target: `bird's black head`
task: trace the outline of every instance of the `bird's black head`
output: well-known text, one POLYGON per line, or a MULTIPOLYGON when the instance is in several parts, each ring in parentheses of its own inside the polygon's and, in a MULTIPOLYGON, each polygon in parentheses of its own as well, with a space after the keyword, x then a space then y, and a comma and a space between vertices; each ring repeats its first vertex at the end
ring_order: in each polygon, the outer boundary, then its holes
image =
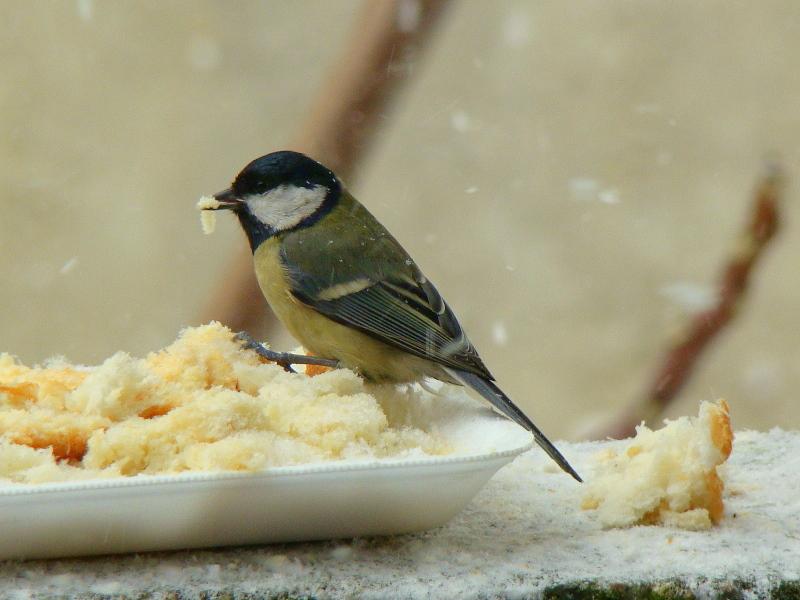
POLYGON ((292 186, 310 189, 316 186, 324 186, 330 189, 338 188, 339 184, 337 179, 333 172, 314 160, 300 153, 291 151, 277 151, 251 161, 237 176, 231 188, 237 197, 242 198, 252 195, 262 195, 280 186, 292 186))
POLYGON ((338 202, 341 192, 341 184, 332 171, 301 153, 290 151, 280 151, 263 156, 252 161, 238 174, 230 188, 215 195, 220 204, 219 209, 229 209, 236 213, 254 251, 262 242, 279 233, 312 225, 329 212, 338 202))

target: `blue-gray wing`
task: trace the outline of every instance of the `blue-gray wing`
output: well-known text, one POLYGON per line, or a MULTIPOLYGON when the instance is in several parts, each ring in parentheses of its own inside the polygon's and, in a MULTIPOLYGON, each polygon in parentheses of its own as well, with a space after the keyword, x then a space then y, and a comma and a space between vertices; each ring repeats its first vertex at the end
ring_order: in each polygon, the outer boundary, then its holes
POLYGON ((292 283, 292 293, 298 300, 334 321, 355 328, 376 339, 414 355, 454 368, 464 370, 489 379, 493 378, 467 337, 452 311, 432 284, 414 267, 406 273, 374 282, 366 277, 337 283, 324 288, 288 264, 284 255, 284 263, 292 283))

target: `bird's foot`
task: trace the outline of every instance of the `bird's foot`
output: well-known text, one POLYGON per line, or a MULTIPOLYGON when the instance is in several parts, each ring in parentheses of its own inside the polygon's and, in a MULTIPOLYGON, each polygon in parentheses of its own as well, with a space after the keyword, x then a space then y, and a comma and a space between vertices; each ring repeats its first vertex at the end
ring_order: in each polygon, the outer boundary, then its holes
POLYGON ((239 332, 233 338, 242 344, 243 348, 253 350, 264 359, 275 363, 282 367, 285 371, 292 373, 297 373, 291 366, 297 364, 313 365, 322 366, 330 368, 340 368, 339 360, 317 357, 270 350, 260 343, 256 341, 246 332, 239 332))

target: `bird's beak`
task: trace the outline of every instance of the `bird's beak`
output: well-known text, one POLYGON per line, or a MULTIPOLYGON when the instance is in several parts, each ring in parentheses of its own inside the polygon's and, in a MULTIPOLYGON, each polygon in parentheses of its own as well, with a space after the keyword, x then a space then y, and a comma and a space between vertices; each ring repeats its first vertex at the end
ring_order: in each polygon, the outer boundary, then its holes
POLYGON ((214 199, 218 201, 220 205, 212 210, 231 210, 236 211, 244 204, 243 201, 236 197, 231 187, 219 192, 214 195, 214 199))

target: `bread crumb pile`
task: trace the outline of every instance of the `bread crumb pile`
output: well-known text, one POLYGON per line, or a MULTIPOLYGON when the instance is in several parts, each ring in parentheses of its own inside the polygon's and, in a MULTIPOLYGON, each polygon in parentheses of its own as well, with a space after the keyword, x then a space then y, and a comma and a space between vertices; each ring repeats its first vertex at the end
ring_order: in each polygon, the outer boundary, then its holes
POLYGON ((639 426, 635 437, 627 442, 627 448, 621 453, 608 449, 597 457, 594 475, 588 483, 582 505, 583 510, 596 509, 601 523, 606 527, 620 527, 638 524, 660 524, 692 530, 708 529, 722 519, 724 508, 722 497, 723 483, 716 468, 726 461, 732 450, 733 435, 730 423, 728 404, 722 399, 715 403, 702 402, 698 418, 683 417, 667 423, 662 429, 654 431, 643 425, 639 426))
POLYGON ((120 351, 98 366, 87 369, 54 360, 42 367, 25 367, 8 354, 0 354, 0 482, 30 483, 149 474, 220 470, 253 471, 269 467, 334 460, 449 453, 450 447, 438 433, 407 425, 401 416, 395 425, 390 423, 380 403, 405 404, 415 392, 384 386, 369 386, 352 372, 342 369, 314 376, 288 373, 273 363, 262 363, 254 352, 242 349, 229 329, 216 322, 184 330, 173 344, 140 360, 120 351))
POLYGON ((207 196, 203 196, 196 204, 196 208, 201 211, 200 217, 202 230, 204 234, 209 235, 213 233, 216 227, 216 213, 213 211, 220 206, 220 202, 213 197, 207 196))

